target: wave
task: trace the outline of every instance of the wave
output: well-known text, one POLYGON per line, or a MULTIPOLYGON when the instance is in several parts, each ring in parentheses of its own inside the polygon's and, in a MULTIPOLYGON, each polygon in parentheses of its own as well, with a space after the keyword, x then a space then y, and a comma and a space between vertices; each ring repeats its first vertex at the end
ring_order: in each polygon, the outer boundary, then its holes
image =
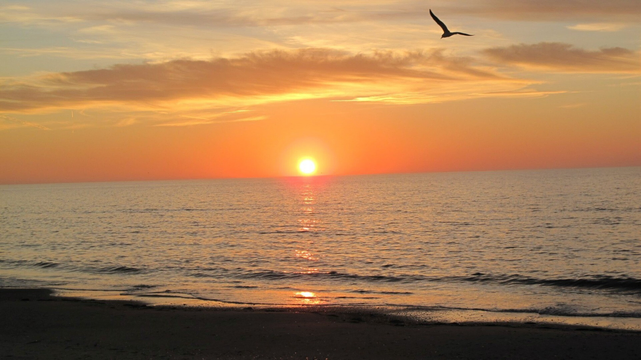
POLYGON ((362 294, 374 294, 395 295, 410 295, 414 294, 413 292, 405 291, 384 291, 368 290, 364 290, 360 289, 358 290, 352 290, 351 292, 362 294))
MULTIPOLYGON (((454 282, 483 283, 505 285, 533 285, 583 289, 611 290, 637 293, 641 293, 641 279, 630 277, 617 277, 606 275, 596 275, 578 278, 540 278, 530 277, 518 274, 506 274, 494 275, 477 273, 467 276, 433 277, 415 274, 383 275, 364 275, 332 271, 326 272, 289 272, 269 270, 243 271, 236 275, 241 278, 271 280, 287 280, 305 278, 314 278, 330 280, 350 280, 368 282, 403 283, 409 284, 431 282, 454 282)), ((207 274, 200 273, 196 276, 206 277, 207 274)))
POLYGON ((35 266, 43 268, 51 268, 58 267, 59 265, 58 263, 52 262, 48 262, 44 261, 42 262, 37 262, 35 265, 35 266))
POLYGON ((562 304, 556 306, 552 306, 540 308, 506 308, 502 309, 498 308, 455 307, 445 306, 424 306, 393 304, 387 304, 397 308, 397 310, 413 312, 429 312, 427 313, 454 311, 473 312, 481 312, 511 314, 528 314, 547 315, 563 317, 585 317, 592 318, 597 317, 620 318, 641 318, 641 311, 623 311, 603 312, 593 311, 595 312, 583 311, 571 306, 562 304))
POLYGON ((158 287, 158 285, 139 284, 138 285, 134 285, 124 291, 138 291, 152 289, 158 287))
POLYGON ((213 211, 213 209, 205 208, 133 208, 127 209, 120 210, 124 213, 138 214, 153 213, 161 213, 184 212, 204 212, 213 211))
POLYGON ((264 231, 260 231, 257 233, 261 235, 280 234, 296 234, 304 232, 311 232, 308 230, 294 229, 296 230, 282 230, 264 231))
POLYGON ((641 279, 629 277, 616 277, 605 275, 596 275, 584 278, 561 278, 543 279, 524 276, 518 274, 510 275, 488 275, 480 273, 476 273, 469 277, 458 278, 464 281, 475 282, 486 282, 504 284, 537 285, 574 288, 621 290, 637 292, 641 292, 641 279))
POLYGON ((147 271, 144 269, 121 265, 117 265, 102 267, 84 266, 80 266, 72 264, 66 264, 47 261, 14 260, 5 260, 0 261, 4 264, 16 267, 26 267, 46 269, 55 269, 76 272, 80 272, 104 274, 128 274, 141 273, 147 271))
MULTIPOLYGON (((186 271, 188 276, 202 278, 251 279, 255 280, 272 281, 304 279, 316 279, 320 281, 374 283, 390 283, 414 285, 432 283, 469 283, 526 286, 547 286, 551 287, 611 291, 617 291, 623 294, 641 294, 641 279, 628 276, 614 276, 599 274, 576 277, 536 277, 518 274, 489 274, 478 272, 470 275, 456 276, 434 276, 418 274, 389 273, 367 274, 334 271, 292 272, 265 269, 259 270, 253 270, 240 268, 232 269, 221 267, 212 268, 172 269, 179 272, 186 271)), ((115 264, 107 266, 92 266, 60 263, 51 261, 33 260, 17 260, 1 259, 2 266, 19 267, 27 267, 59 271, 66 271, 97 274, 108 274, 133 275, 154 272, 154 269, 143 268, 121 264, 115 264)), ((386 268, 393 267, 387 263, 386 268)))
MULTIPOLYGON (((362 275, 346 273, 342 273, 334 271, 324 272, 291 272, 268 270, 263 270, 259 271, 245 271, 237 275, 242 278, 255 279, 280 280, 285 280, 303 278, 321 278, 333 280, 346 279, 360 280, 368 282, 406 282, 410 283, 424 280, 427 278, 423 276, 408 275, 404 276, 368 275, 362 275)), ((205 274, 197 273, 196 276, 206 276, 205 274)))
POLYGON ((97 272, 104 273, 116 274, 119 273, 139 273, 143 271, 142 269, 132 267, 124 266, 113 266, 109 267, 105 267, 97 270, 97 272))

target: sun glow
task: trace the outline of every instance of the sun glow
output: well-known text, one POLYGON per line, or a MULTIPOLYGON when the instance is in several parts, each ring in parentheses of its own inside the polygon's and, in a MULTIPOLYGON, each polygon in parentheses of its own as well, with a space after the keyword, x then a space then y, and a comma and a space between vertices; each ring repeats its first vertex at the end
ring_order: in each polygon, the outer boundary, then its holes
POLYGON ((305 159, 301 161, 300 161, 298 165, 299 170, 301 174, 306 175, 313 175, 316 171, 317 166, 316 165, 315 161, 311 159, 305 159))

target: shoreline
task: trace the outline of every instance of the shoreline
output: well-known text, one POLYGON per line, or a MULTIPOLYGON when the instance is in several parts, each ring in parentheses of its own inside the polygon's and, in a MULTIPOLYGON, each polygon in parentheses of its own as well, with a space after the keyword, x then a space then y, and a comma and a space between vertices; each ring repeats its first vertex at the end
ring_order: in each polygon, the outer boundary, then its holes
POLYGON ((420 306, 396 304, 334 304, 315 302, 313 298, 296 297, 302 302, 295 304, 262 303, 231 301, 198 297, 187 293, 168 292, 147 294, 129 293, 125 290, 100 290, 51 287, 54 296, 92 300, 106 300, 140 302, 153 307, 162 307, 232 309, 241 309, 249 307, 256 310, 316 312, 344 314, 353 312, 398 318, 406 322, 426 325, 435 324, 470 325, 488 325, 521 326, 525 324, 532 326, 586 329, 641 332, 641 320, 637 317, 613 316, 594 314, 574 314, 570 315, 550 313, 540 313, 535 310, 520 309, 509 311, 475 308, 465 308, 434 306, 420 306))
POLYGON ((448 324, 426 323, 368 310, 312 307, 301 308, 205 307, 149 306, 141 302, 117 300, 94 300, 53 296, 50 289, 5 289, 0 289, 0 309, 3 320, 0 326, 0 357, 10 359, 86 358, 99 359, 202 359, 427 359, 478 359, 501 358, 540 359, 556 357, 568 359, 601 358, 633 359, 641 358, 641 332, 575 326, 520 323, 492 323, 448 324))

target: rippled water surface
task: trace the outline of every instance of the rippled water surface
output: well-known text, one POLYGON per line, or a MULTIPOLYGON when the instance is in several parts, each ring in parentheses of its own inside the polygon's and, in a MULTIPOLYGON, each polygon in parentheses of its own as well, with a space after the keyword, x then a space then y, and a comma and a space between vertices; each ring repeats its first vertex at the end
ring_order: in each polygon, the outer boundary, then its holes
POLYGON ((561 322, 641 330, 641 168, 423 174, 269 179, 29 185, 0 186, 0 286, 44 286, 93 297, 136 297, 148 301, 192 304, 195 298, 217 304, 361 306, 375 307, 436 321, 484 321, 503 320, 561 322))

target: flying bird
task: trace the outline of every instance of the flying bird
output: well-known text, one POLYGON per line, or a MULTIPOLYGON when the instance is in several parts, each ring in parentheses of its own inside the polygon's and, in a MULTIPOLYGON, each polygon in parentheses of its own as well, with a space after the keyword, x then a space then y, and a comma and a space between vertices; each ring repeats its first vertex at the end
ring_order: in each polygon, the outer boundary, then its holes
POLYGON ((443 22, 438 18, 436 16, 430 9, 429 11, 431 16, 438 25, 442 28, 443 32, 441 38, 446 38, 457 34, 467 36, 474 36, 469 34, 460 32, 451 32, 443 22))

